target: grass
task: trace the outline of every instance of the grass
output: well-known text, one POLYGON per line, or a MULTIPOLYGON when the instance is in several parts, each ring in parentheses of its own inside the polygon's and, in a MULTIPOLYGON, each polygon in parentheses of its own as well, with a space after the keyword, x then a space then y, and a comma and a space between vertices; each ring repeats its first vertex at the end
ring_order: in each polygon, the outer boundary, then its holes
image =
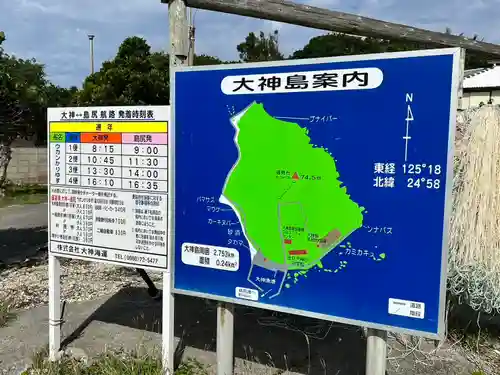
POLYGON ((469 361, 475 365, 477 369, 472 375, 479 375, 496 374, 500 373, 500 355, 497 348, 498 342, 498 336, 494 333, 486 330, 481 333, 464 335, 463 334, 461 344, 463 349, 467 354, 469 361))
POLYGON ((47 201, 47 195, 38 194, 36 195, 31 195, 12 197, 7 197, 0 198, 0 208, 15 205, 37 204, 42 203, 47 201))
POLYGON ((489 314, 482 312, 475 311, 465 303, 461 302, 459 298, 448 293, 449 308, 447 321, 448 327, 448 337, 450 341, 458 343, 466 358, 478 368, 473 375, 479 375, 500 374, 500 317, 494 313, 489 314))
POLYGON ((8 322, 12 320, 15 316, 10 310, 10 304, 6 301, 0 301, 0 328, 6 326, 8 322))
POLYGON ((22 185, 8 184, 5 188, 5 196, 0 199, 0 208, 13 205, 38 204, 47 201, 47 186, 37 185, 32 184, 30 185, 22 185))
MULTIPOLYGON (((117 351, 104 353, 88 363, 84 360, 79 360, 73 359, 67 356, 56 362, 51 362, 47 360, 48 349, 46 348, 33 356, 33 366, 20 375, 139 375, 163 375, 161 361, 157 356, 149 354, 141 355, 117 351)), ((175 375, 208 375, 207 368, 194 359, 189 359, 181 364, 175 372, 175 375)))

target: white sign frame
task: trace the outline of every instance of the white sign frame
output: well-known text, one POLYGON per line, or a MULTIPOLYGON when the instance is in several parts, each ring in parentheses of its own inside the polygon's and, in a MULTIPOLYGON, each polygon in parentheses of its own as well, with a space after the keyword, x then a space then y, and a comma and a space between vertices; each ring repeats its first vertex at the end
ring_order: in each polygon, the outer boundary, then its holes
MULTIPOLYGON (((59 360, 61 353, 61 328, 63 321, 61 314, 60 281, 60 258, 75 259, 113 264, 125 267, 148 269, 162 272, 163 282, 162 295, 162 325, 163 329, 162 336, 163 358, 170 364, 173 359, 174 345, 174 302, 171 284, 171 267, 170 244, 169 238, 170 232, 172 189, 170 152, 171 137, 170 128, 170 106, 108 106, 104 107, 81 107, 47 108, 47 139, 48 145, 47 149, 48 171, 48 239, 49 307, 49 360, 54 361, 59 360), (81 124, 86 122, 90 124, 103 121, 111 121, 100 116, 93 117, 88 114, 114 111, 118 118, 118 113, 126 113, 122 118, 112 119, 113 123, 150 122, 156 121, 167 124, 166 144, 167 154, 167 172, 166 192, 162 194, 166 200, 165 214, 167 219, 165 227, 165 265, 161 267, 152 267, 145 264, 135 264, 131 262, 121 262, 105 259, 89 259, 76 254, 54 253, 51 249, 51 186, 51 142, 50 131, 52 122, 72 122, 81 124), (145 115, 142 113, 156 113, 158 117, 145 115), (76 113, 80 115, 68 118, 69 113, 76 113)), ((76 133, 82 131, 77 129, 76 133)))

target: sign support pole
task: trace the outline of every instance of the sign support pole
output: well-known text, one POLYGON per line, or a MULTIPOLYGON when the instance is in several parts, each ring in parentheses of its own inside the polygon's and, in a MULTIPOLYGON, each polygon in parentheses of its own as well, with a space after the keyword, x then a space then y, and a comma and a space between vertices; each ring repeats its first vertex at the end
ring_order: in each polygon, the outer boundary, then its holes
MULTIPOLYGON (((163 274, 162 325, 163 329, 162 336, 162 354, 163 372, 167 375, 174 375, 174 356, 175 350, 174 329, 175 303, 174 296, 172 292, 172 266, 174 255, 172 252, 175 251, 173 223, 174 218, 172 214, 174 205, 173 189, 169 188, 168 195, 169 206, 168 215, 168 232, 170 237, 168 241, 168 270, 163 274)), ((172 89, 173 75, 173 68, 186 65, 188 64, 188 31, 187 8, 185 0, 169 0, 169 24, 170 46, 169 56, 170 58, 170 86, 172 89)), ((173 180, 172 171, 173 165, 169 154, 169 182, 173 180)), ((169 138, 170 140, 176 129, 169 129, 169 138)), ((169 186, 173 186, 170 182, 169 186)))
POLYGON ((217 340, 216 344, 217 356, 217 375, 233 375, 233 359, 234 337, 234 305, 229 303, 225 303, 219 302, 217 308, 217 340))
POLYGON ((171 280, 170 261, 169 263, 169 267, 167 271, 163 273, 162 314, 162 361, 163 371, 165 375, 174 375, 174 354, 175 350, 174 329, 174 311, 175 307, 171 284, 171 280))
POLYGON ((386 375, 387 350, 387 331, 375 329, 367 328, 367 342, 366 365, 366 375, 386 375))
POLYGON ((49 272, 49 361, 57 361, 61 343, 61 311, 60 288, 60 260, 49 252, 48 258, 49 272))

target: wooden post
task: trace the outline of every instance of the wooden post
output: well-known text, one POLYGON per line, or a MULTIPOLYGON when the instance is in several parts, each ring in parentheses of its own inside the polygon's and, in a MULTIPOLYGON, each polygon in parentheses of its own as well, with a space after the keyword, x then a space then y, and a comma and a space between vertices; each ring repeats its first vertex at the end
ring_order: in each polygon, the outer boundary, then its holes
POLYGON ((186 2, 183 0, 173 0, 169 2, 169 16, 170 38, 170 68, 187 65, 188 49, 188 35, 187 12, 186 2))
POLYGON ((193 8, 189 9, 188 28, 189 49, 188 54, 188 63, 189 67, 194 65, 195 43, 195 34, 194 19, 193 8))
POLYGON ((193 67, 194 63, 195 45, 195 29, 194 25, 190 25, 189 28, 189 46, 188 65, 193 67))
MULTIPOLYGON (((174 359, 175 347, 174 334, 175 302, 172 290, 172 256, 168 253, 168 269, 163 275, 162 323, 162 362, 164 375, 174 375, 174 359)), ((169 52, 170 62, 170 87, 173 87, 173 68, 186 65, 187 61, 188 46, 187 41, 187 8, 184 0, 170 0, 169 5, 170 50, 169 52)), ((173 251, 172 241, 169 240, 169 244, 168 251, 173 251)), ((172 200, 170 199, 174 192, 169 190, 169 204, 172 200)), ((169 133, 175 131, 175 129, 169 129, 169 133)), ((169 216, 169 222, 173 219, 169 216)))
POLYGON ((460 76, 459 80, 458 97, 458 101, 457 106, 459 110, 462 110, 466 108, 464 108, 463 99, 463 90, 464 76, 465 64, 466 50, 462 48, 460 55, 460 76))
POLYGON ((367 331, 367 341, 366 364, 366 375, 386 375, 387 349, 387 331, 369 328, 367 331))

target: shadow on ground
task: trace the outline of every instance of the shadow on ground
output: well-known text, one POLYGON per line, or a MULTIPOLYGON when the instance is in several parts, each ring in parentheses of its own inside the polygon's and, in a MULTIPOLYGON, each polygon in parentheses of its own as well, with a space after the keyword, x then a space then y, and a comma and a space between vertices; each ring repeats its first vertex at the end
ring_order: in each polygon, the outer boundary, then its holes
POLYGON ((38 255, 41 248, 46 247, 48 239, 47 228, 46 226, 38 226, 40 227, 26 228, 10 228, 0 230, 0 269, 4 263, 4 265, 8 266, 12 264, 23 262, 28 258, 34 257, 38 255))
MULTIPOLYGON (((275 313, 244 307, 237 307, 235 313, 235 329, 234 356, 240 358, 272 366, 278 369, 287 370, 313 375, 336 374, 365 374, 365 344, 360 330, 343 325, 331 325, 317 320, 275 313), (299 330, 308 331, 312 335, 325 338, 309 338, 299 330)), ((161 333, 161 302, 151 302, 143 288, 125 288, 108 300, 100 307, 72 334, 62 344, 66 346, 79 337, 92 321, 100 321, 158 333, 161 333)), ((203 299, 184 296, 176 296, 175 336, 182 338, 177 348, 178 358, 186 346, 215 352, 216 324, 216 309, 214 303, 208 303, 203 299)))

